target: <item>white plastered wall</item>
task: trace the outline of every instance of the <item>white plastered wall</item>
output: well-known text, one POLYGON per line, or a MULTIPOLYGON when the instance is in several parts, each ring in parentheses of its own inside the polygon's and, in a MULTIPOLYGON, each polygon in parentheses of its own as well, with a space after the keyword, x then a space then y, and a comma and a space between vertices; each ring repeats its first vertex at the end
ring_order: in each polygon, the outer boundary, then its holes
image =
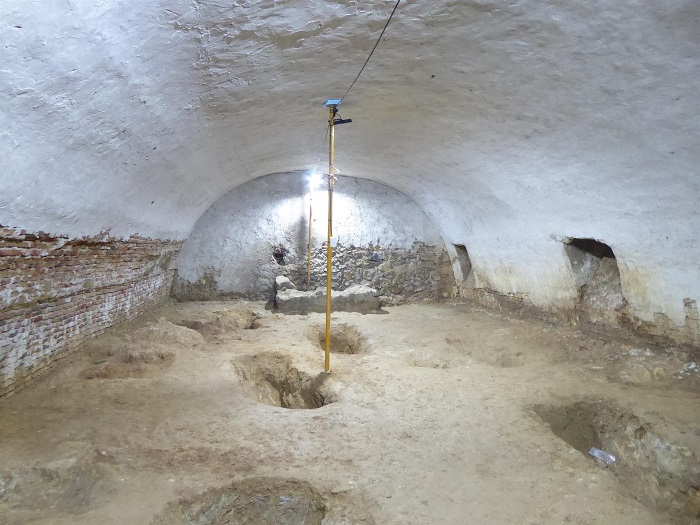
MULTIPOLYGON (((338 130, 337 165, 346 175, 371 179, 399 189, 423 209, 447 242, 467 245, 479 286, 523 294, 542 308, 570 306, 576 292, 560 239, 565 236, 592 237, 611 245, 618 257, 623 289, 633 311, 646 320, 661 312, 678 324, 684 324, 683 299, 700 299, 700 118, 700 8, 696 0, 566 2, 405 1, 364 75, 343 104, 341 114, 355 122, 338 130)), ((0 44, 4 58, 0 70, 0 224, 78 237, 109 230, 113 235, 184 239, 207 208, 233 188, 268 173, 310 169, 321 154, 326 117, 321 101, 343 94, 367 55, 394 2, 260 1, 174 0, 166 4, 131 0, 98 3, 86 0, 60 2, 5 2, 0 5, 0 44)))
MULTIPOLYGON (((307 254, 310 204, 312 212, 312 249, 317 250, 327 238, 328 197, 325 187, 318 186, 312 193, 309 188, 310 175, 302 172, 269 175, 253 180, 231 191, 211 207, 197 223, 181 251, 178 264, 179 279, 194 283, 207 276, 213 278, 219 291, 224 293, 258 291, 270 288, 275 275, 269 272, 274 265, 272 253, 277 244, 286 247, 288 261, 305 261, 307 254)), ((443 245, 442 238, 422 210, 405 196, 390 187, 368 180, 340 176, 335 185, 333 200, 333 236, 345 246, 409 249, 415 240, 439 248, 443 245)))

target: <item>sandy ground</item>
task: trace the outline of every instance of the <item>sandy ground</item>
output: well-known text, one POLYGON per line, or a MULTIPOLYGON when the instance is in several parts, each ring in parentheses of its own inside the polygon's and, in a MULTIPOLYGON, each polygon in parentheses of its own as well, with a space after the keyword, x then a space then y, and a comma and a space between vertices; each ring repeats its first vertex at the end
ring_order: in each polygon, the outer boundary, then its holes
POLYGON ((286 316, 265 310, 260 302, 168 304, 132 324, 114 329, 69 358, 45 378, 0 405, 0 523, 7 524, 315 524, 629 524, 700 523, 700 374, 697 355, 683 350, 587 339, 570 329, 515 319, 462 305, 412 305, 389 308, 382 314, 335 313, 332 318, 345 352, 332 354, 332 375, 325 377, 319 333, 324 315, 286 316), (617 455, 616 465, 604 469, 584 453, 593 445, 617 455))

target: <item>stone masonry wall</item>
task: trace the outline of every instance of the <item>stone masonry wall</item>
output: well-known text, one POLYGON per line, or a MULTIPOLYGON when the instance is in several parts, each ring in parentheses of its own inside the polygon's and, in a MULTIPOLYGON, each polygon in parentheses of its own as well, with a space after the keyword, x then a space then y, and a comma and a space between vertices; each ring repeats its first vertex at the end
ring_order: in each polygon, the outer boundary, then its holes
POLYGON ((102 332, 114 323, 135 317, 167 296, 172 280, 172 263, 182 243, 141 238, 122 240, 103 236, 79 239, 72 239, 0 227, 0 396, 7 396, 22 388, 31 380, 47 371, 57 360, 76 348, 85 339, 102 332))
MULTIPOLYGON (((182 300, 202 300, 222 298, 251 298, 269 300, 273 299, 273 282, 278 275, 288 276, 299 288, 306 283, 307 254, 310 232, 313 255, 312 287, 325 287, 328 198, 325 191, 310 191, 308 172, 291 172, 266 175, 232 190, 202 215, 184 244, 178 259, 173 295, 182 300)), ((444 239, 419 206, 394 188, 364 179, 340 176, 335 187, 333 199, 333 233, 338 242, 334 259, 334 289, 341 290, 352 284, 374 284, 389 301, 426 298, 439 299, 444 289, 438 290, 441 278, 438 261, 448 264, 444 239)), ((451 293, 451 287, 445 286, 444 292, 451 293)))
MULTIPOLYGON (((447 253, 444 249, 416 241, 409 249, 388 247, 384 249, 370 245, 366 247, 344 246, 339 243, 333 253, 333 290, 344 290, 353 284, 366 284, 378 290, 383 304, 398 304, 411 300, 442 300, 451 294, 453 282, 452 272, 447 253)), ((310 289, 324 288, 326 284, 326 249, 325 245, 312 251, 310 289)), ((280 267, 280 275, 286 275, 300 289, 307 289, 307 265, 305 260, 290 267, 280 267)))
MULTIPOLYGON (((338 245, 334 250, 333 261, 333 290, 344 290, 354 284, 366 284, 378 290, 383 304, 388 305, 419 300, 441 300, 451 295, 454 279, 448 255, 443 246, 432 246, 416 240, 409 249, 390 246, 384 248, 374 245, 362 247, 338 245)), ((271 255, 268 261, 260 265, 259 272, 266 277, 260 279, 261 285, 258 289, 244 293, 226 293, 217 289, 214 277, 206 275, 194 284, 176 278, 173 288, 173 295, 180 300, 206 300, 239 297, 254 299, 271 300, 274 296, 273 286, 275 277, 281 275, 288 277, 300 290, 321 289, 326 287, 326 243, 312 250, 310 285, 307 285, 307 257, 287 255, 281 265, 271 255)))

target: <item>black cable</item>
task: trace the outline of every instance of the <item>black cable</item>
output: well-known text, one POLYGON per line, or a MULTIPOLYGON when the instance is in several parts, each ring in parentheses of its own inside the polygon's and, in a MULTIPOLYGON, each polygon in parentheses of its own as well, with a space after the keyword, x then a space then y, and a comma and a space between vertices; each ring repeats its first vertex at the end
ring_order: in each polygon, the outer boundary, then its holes
POLYGON ((397 0, 397 1, 389 17, 376 42, 364 64, 350 86, 340 100, 342 101, 348 94, 359 78, 364 70, 381 40, 391 20, 399 5, 401 0, 397 0))
MULTIPOLYGON (((397 1, 378 38, 368 57, 357 75, 341 99, 341 102, 346 97, 361 75, 368 63, 381 40, 401 1, 402 0, 397 0, 397 1)), ((330 121, 329 124, 326 128, 323 144, 321 148, 323 151, 328 138, 330 127, 330 121)), ((315 173, 319 167, 323 152, 319 156, 315 169, 312 171, 315 173)))
MULTIPOLYGON (((324 137, 323 144, 321 148, 321 151, 325 149, 325 145, 328 138, 330 127, 330 122, 326 128, 325 136, 324 137)), ((322 151, 322 152, 319 156, 316 166, 313 171, 314 174, 317 170, 320 164, 322 156, 323 156, 324 152, 322 151)))

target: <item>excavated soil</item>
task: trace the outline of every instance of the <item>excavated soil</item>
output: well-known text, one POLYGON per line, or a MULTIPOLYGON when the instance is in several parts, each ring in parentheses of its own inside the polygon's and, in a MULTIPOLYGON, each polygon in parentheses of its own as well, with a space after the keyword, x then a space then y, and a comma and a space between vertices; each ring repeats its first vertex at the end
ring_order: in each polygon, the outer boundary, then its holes
POLYGON ((97 505, 100 499, 108 496, 114 482, 98 462, 80 461, 74 458, 67 458, 43 464, 28 465, 13 471, 0 471, 0 517, 6 510, 4 524, 8 525, 34 522, 35 518, 42 515, 42 509, 52 509, 56 512, 74 515, 81 515, 97 505))
POLYGON ((94 366, 90 367, 83 372, 83 377, 90 379, 136 378, 154 374, 170 366, 174 357, 173 353, 155 350, 136 351, 123 348, 103 355, 97 354, 94 366))
POLYGON ((285 525, 321 525, 326 512, 326 508, 320 493, 307 483, 301 482, 269 480, 252 480, 220 489, 214 489, 189 500, 180 500, 154 521, 154 525, 233 525, 256 524, 285 525))
POLYGON ((588 338, 568 328, 491 313, 464 305, 410 305, 388 308, 388 315, 332 314, 337 346, 331 356, 331 374, 324 374, 319 330, 325 315, 292 316, 265 311, 263 303, 213 302, 184 304, 169 303, 134 322, 109 331, 57 365, 48 375, 0 405, 0 523, 10 525, 253 524, 392 525, 537 524, 614 525, 700 524, 700 359, 696 350, 588 338), (591 447, 602 448, 618 460, 604 469, 587 454, 591 447))
POLYGON ((183 498, 169 504, 165 511, 153 520, 152 525, 323 525, 359 523, 370 525, 375 522, 363 511, 361 502, 354 502, 351 498, 321 492, 309 483, 297 480, 286 480, 274 478, 253 478, 221 488, 213 489, 191 498, 183 498))

